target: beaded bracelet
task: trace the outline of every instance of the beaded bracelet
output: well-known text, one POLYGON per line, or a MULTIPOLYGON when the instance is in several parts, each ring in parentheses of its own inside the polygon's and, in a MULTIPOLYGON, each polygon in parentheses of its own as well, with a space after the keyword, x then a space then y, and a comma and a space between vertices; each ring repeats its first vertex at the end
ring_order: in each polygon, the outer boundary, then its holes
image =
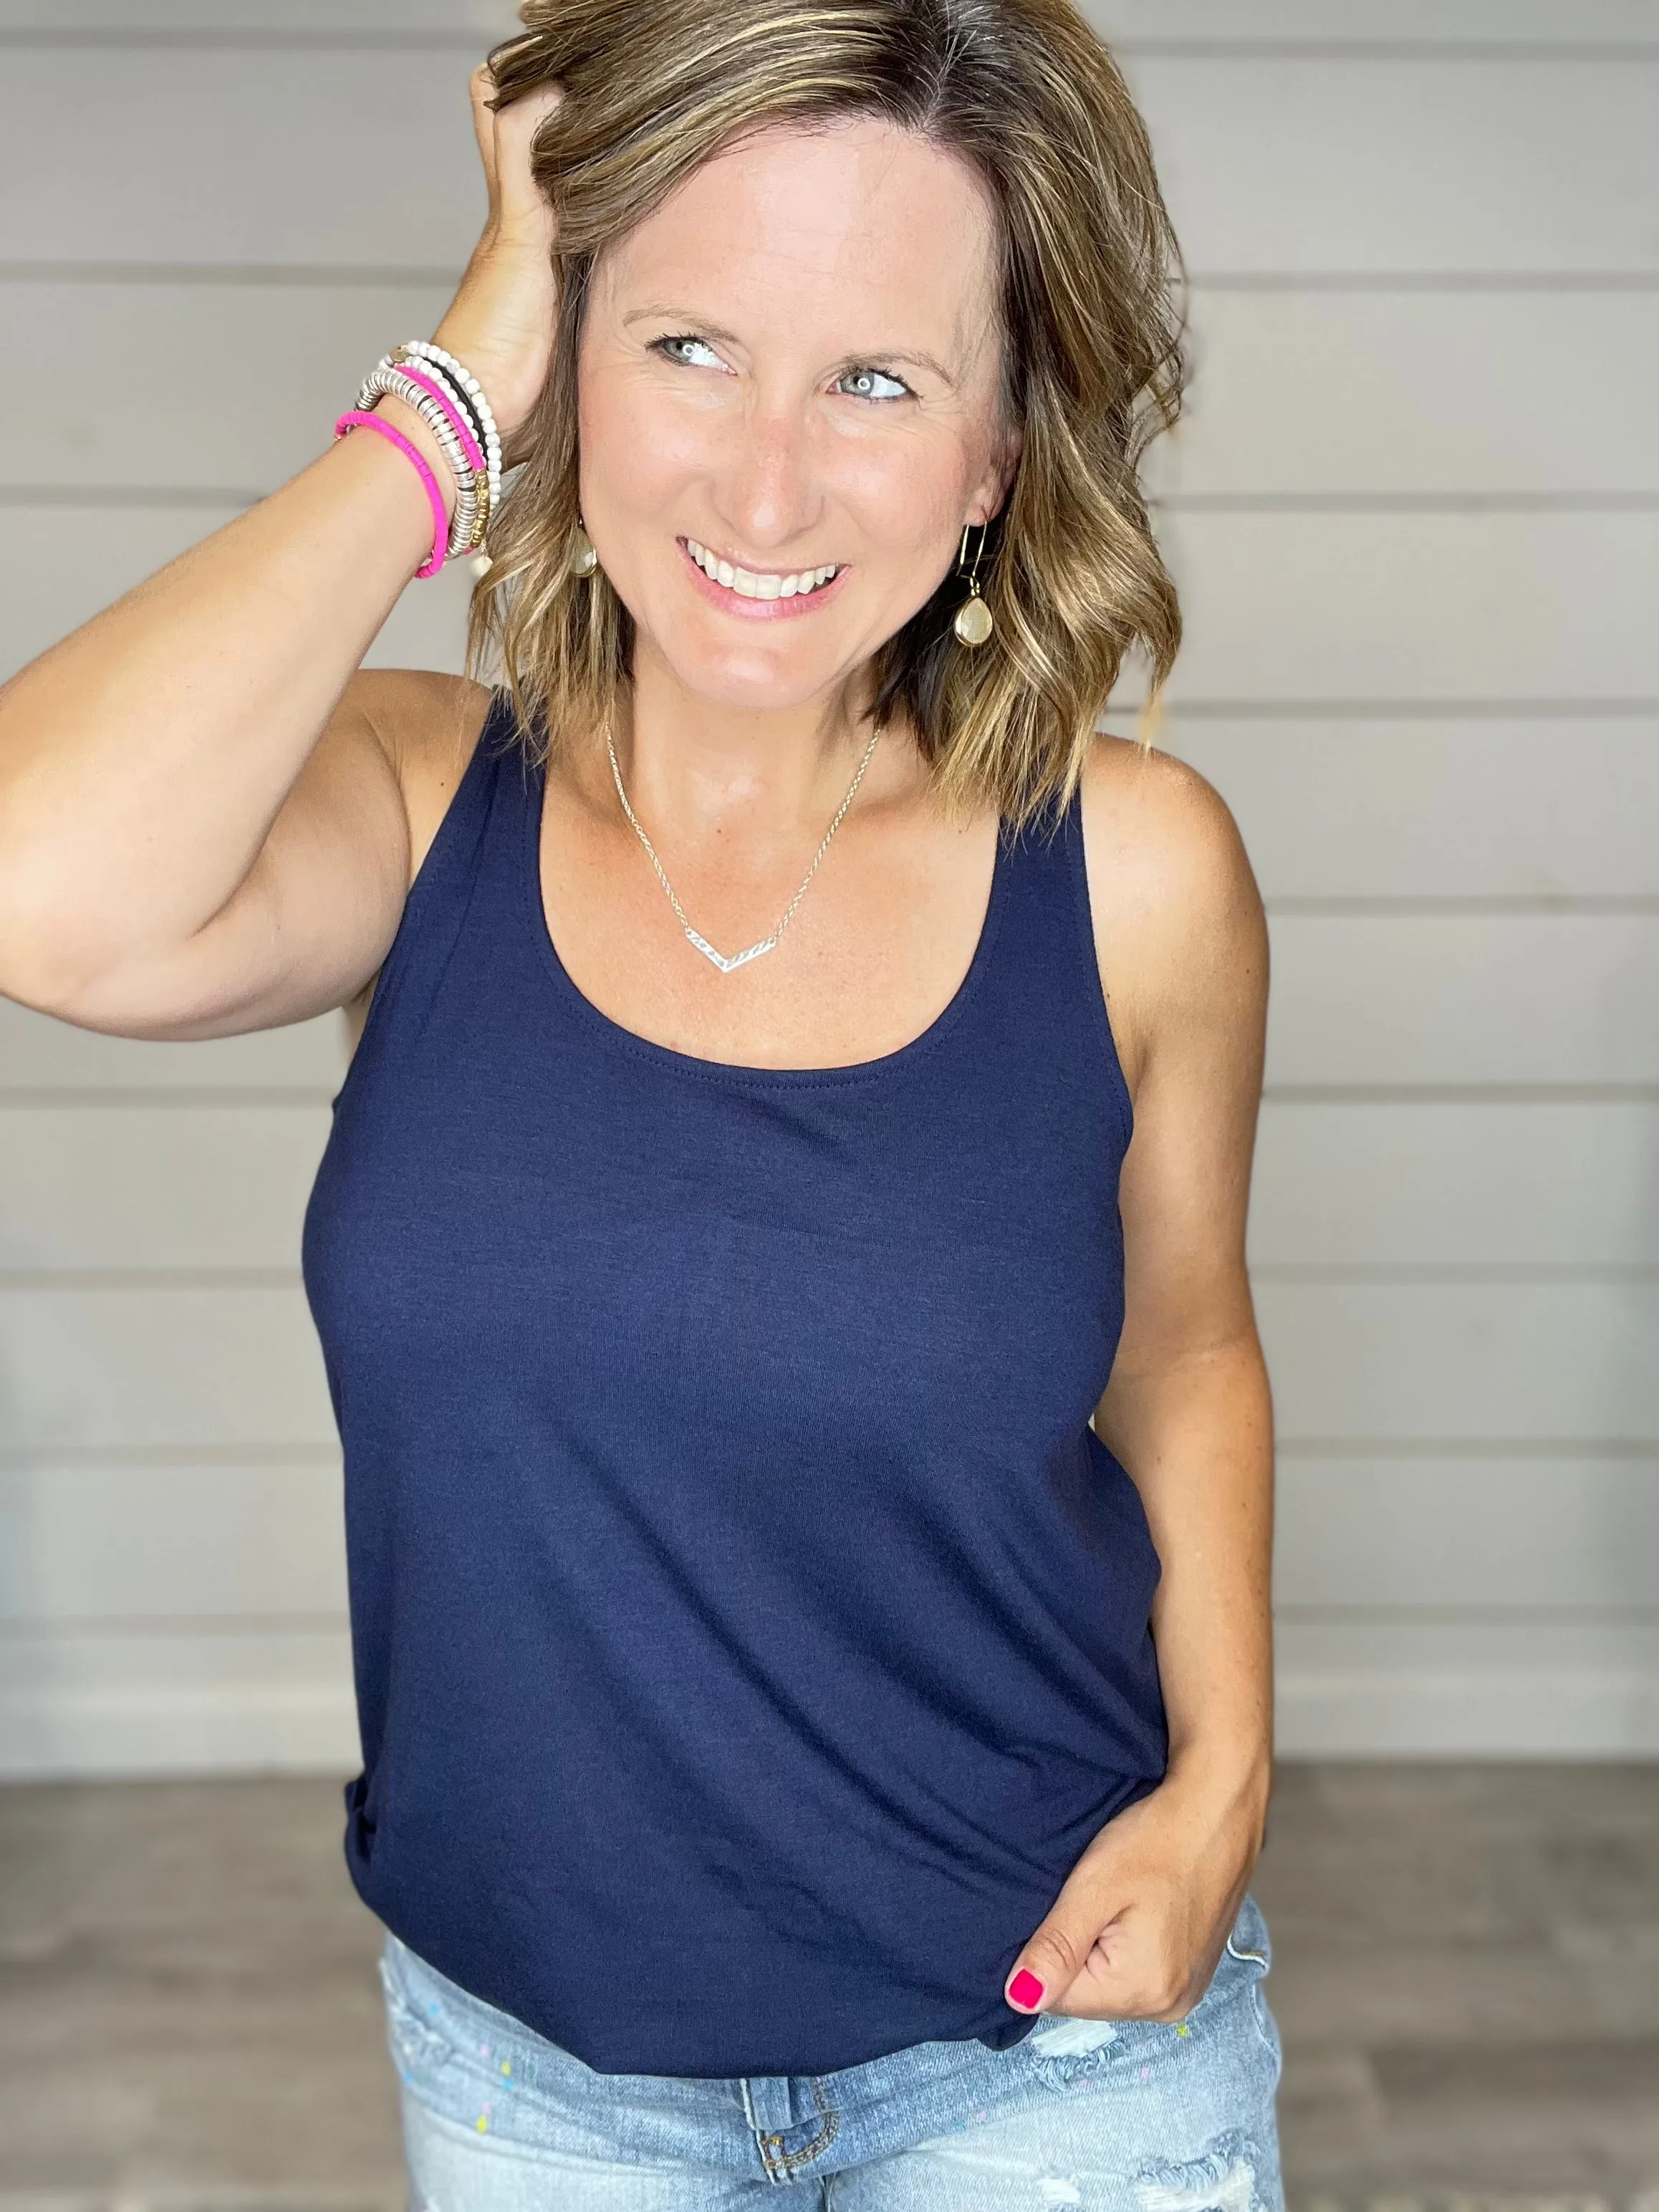
MULTIPOLYGON (((416 573, 422 577, 435 574, 445 558, 482 549, 489 523, 500 498, 501 446, 493 413, 478 382, 455 356, 429 342, 416 338, 383 356, 360 386, 354 411, 341 417, 335 435, 363 422, 380 430, 405 452, 418 468, 436 517, 442 517, 432 560, 416 573), (372 410, 380 397, 388 394, 398 398, 419 413, 441 449, 455 480, 453 511, 447 514, 438 482, 416 447, 372 410)), ((475 567, 479 574, 489 565, 487 554, 475 567)))
POLYGON ((430 380, 451 403, 459 420, 469 428, 482 453, 486 445, 483 422, 477 406, 453 374, 424 356, 412 353, 407 346, 394 347, 387 359, 392 364, 417 372, 430 380))
POLYGON ((443 410, 398 373, 375 371, 357 402, 367 412, 383 394, 391 394, 418 414, 438 444, 457 485, 449 525, 449 556, 462 552, 471 537, 477 515, 477 496, 472 487, 477 481, 443 410))
POLYGON ((398 365, 396 373, 413 381, 443 408, 475 476, 487 477, 488 470, 485 457, 472 427, 471 418, 460 410, 454 392, 440 378, 405 363, 398 365))
POLYGON ((404 343, 402 351, 421 357, 452 375, 475 407, 483 432, 483 442, 489 465, 489 490, 492 506, 499 501, 501 447, 495 421, 482 387, 456 357, 432 343, 417 339, 404 343))
POLYGON ((447 460, 456 484, 456 503, 449 531, 447 550, 452 558, 469 548, 477 515, 477 486, 480 482, 446 406, 421 386, 416 379, 402 369, 378 366, 365 380, 357 396, 358 410, 368 410, 374 399, 383 394, 394 395, 415 409, 427 423, 447 460))
MULTIPOLYGON (((473 550, 481 545, 487 529, 490 507, 488 465, 471 411, 444 374, 429 362, 418 368, 404 364, 400 372, 429 393, 437 404, 447 406, 457 435, 473 472, 471 492, 474 507, 471 526, 462 544, 451 544, 451 555, 473 550)), ((462 518, 458 509, 457 531, 462 518)))
POLYGON ((334 424, 334 436, 337 441, 358 427, 367 427, 377 431, 406 454, 417 471, 428 495, 434 518, 434 543, 431 556, 416 573, 419 578, 429 578, 441 569, 445 560, 448 520, 442 493, 433 471, 415 444, 383 417, 365 410, 352 410, 342 415, 334 424))
POLYGON ((499 489, 499 441, 492 428, 487 434, 479 404, 462 388, 459 378, 422 354, 416 355, 400 345, 387 358, 451 405, 458 434, 464 437, 470 430, 477 454, 469 447, 469 457, 475 464, 474 488, 477 495, 479 510, 469 550, 483 545, 494 502, 494 492, 499 489), (492 447, 486 443, 487 435, 493 441, 494 469, 490 466, 492 447))

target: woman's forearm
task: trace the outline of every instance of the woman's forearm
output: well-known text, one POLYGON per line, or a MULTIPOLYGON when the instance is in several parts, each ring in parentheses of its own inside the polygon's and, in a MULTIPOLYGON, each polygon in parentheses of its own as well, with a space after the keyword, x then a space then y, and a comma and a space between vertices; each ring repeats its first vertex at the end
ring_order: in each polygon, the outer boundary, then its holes
POLYGON ((1273 1419, 1270 1389, 1258 1339, 1254 1330, 1140 1373, 1116 1373, 1095 1422, 1103 1440, 1124 1465, 1140 1492, 1163 1570, 1152 1624, 1169 1724, 1170 1777, 1265 1815, 1273 1741, 1271 1588, 1273 1502, 1273 1419))
MULTIPOLYGON (((432 542, 429 502, 409 460, 378 434, 359 431, 337 443, 280 489, 173 561, 33 661, 0 688, 0 991, 46 1004, 118 955, 128 960, 186 941, 220 910, 243 881, 353 670, 432 542)), ((411 439, 428 434, 414 411, 385 400, 381 410, 411 439)))
POLYGON ((1264 1364, 1252 1327, 1162 1363, 1120 1367, 1096 1415, 1096 1431, 1137 1483, 1164 1569, 1152 1619, 1170 1736, 1168 1772, 1158 1786, 1109 1820, 1092 1839, 1016 1965, 1054 1994, 1057 2008, 1103 2018, 1141 2016, 1181 2021, 1202 1996, 1244 1898, 1262 1841, 1271 1777, 1271 1403, 1264 1364))
MULTIPOLYGON (((0 992, 76 1018, 116 969, 137 977, 187 965, 271 847, 271 833, 374 635, 434 543, 434 507, 410 459, 377 431, 361 428, 329 447, 290 482, 148 579, 0 686, 0 992)), ((531 168, 535 132, 564 96, 562 86, 543 85, 501 107, 489 63, 471 72, 470 95, 489 203, 484 228, 434 339, 479 379, 504 447, 528 416, 550 371, 557 308, 552 208, 531 168)), ((404 887, 387 844, 407 840, 402 795, 377 736, 348 729, 318 798, 317 817, 300 826, 293 896, 328 966, 346 939, 385 939, 385 908, 400 909, 404 887)), ((238 939, 210 995, 242 1014, 262 968, 303 960, 276 884, 252 902, 249 944, 238 939)), ((416 408, 386 394, 374 411, 422 454, 452 518, 459 474, 416 408)), ((141 987, 122 1000, 129 1021, 146 994, 141 987)), ((304 1003, 291 972, 283 1004, 304 1003)))

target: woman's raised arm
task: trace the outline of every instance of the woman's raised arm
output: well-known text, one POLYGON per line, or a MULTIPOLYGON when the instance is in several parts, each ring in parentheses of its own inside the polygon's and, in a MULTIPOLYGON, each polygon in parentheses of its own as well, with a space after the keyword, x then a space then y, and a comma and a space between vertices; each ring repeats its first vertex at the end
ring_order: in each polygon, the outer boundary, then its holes
MULTIPOLYGON (((417 472, 386 437, 354 431, 265 499, 150 576, 0 685, 0 993, 86 1027, 149 1036, 207 1036, 295 1021, 344 1002, 372 976, 394 933, 408 886, 410 839, 401 772, 408 748, 456 723, 457 684, 444 676, 360 672, 362 655, 432 545, 434 516, 417 472)), ((547 374, 555 319, 551 211, 529 178, 530 138, 560 95, 545 92, 494 112, 488 64, 472 75, 473 115, 489 187, 489 217, 437 337, 480 380, 505 438, 524 419, 547 374)), ((454 478, 422 416, 392 396, 376 410, 423 453, 453 510, 454 478)))

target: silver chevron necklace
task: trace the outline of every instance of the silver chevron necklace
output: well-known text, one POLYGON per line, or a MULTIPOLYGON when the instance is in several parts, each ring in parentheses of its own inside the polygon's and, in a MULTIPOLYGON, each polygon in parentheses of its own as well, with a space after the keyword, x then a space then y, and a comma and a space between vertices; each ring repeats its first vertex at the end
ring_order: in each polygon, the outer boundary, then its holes
POLYGON ((624 788, 611 731, 607 725, 605 739, 613 779, 623 811, 638 836, 689 942, 723 974, 731 972, 775 949, 800 902, 830 842, 848 810, 875 749, 880 733, 879 727, 872 732, 853 780, 826 832, 802 882, 769 935, 731 956, 722 955, 689 921, 647 833, 634 813, 624 788))

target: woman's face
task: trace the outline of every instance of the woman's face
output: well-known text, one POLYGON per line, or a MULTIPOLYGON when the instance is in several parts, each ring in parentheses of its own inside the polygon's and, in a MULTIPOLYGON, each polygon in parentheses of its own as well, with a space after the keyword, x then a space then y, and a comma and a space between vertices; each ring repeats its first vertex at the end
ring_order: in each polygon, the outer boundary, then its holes
POLYGON ((596 266, 579 356, 582 512, 605 570, 638 625, 638 653, 656 656, 687 690, 714 703, 763 711, 795 707, 829 695, 927 600, 956 558, 963 524, 996 513, 1016 453, 996 450, 1000 337, 992 206, 966 165, 921 138, 876 119, 854 118, 818 133, 775 128, 708 162, 596 266))

